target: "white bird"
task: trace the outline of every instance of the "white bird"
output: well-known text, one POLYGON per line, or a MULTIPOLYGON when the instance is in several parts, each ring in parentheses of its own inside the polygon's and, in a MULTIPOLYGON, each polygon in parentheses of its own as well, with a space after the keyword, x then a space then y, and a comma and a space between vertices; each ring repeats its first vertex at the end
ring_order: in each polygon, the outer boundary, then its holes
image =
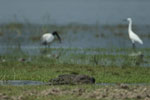
POLYGON ((47 33, 43 34, 41 40, 43 45, 47 45, 51 44, 54 40, 56 35, 61 44, 61 39, 57 32, 57 31, 52 32, 54 33, 47 33))
POLYGON ((143 44, 143 42, 139 37, 139 36, 132 31, 132 19, 131 18, 127 18, 128 23, 129 21, 128 31, 129 37, 132 43, 134 50, 135 48, 135 42, 137 42, 141 44, 143 44))

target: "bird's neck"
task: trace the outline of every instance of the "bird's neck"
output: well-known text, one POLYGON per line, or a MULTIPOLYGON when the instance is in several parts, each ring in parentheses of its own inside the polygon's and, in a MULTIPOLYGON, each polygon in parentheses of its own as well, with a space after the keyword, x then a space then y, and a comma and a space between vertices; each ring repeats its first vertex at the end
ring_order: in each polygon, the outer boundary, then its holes
POLYGON ((128 31, 130 31, 128 32, 132 31, 132 21, 129 21, 128 31))

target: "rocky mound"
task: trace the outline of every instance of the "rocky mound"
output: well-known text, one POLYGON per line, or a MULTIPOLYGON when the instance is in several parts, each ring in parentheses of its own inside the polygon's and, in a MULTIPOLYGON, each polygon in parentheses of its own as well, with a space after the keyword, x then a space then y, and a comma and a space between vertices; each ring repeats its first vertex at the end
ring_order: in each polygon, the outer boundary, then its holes
POLYGON ((49 81, 49 85, 63 85, 68 84, 72 85, 79 84, 94 84, 95 82, 95 78, 85 75, 71 74, 63 74, 65 75, 60 75, 56 78, 52 79, 49 81))

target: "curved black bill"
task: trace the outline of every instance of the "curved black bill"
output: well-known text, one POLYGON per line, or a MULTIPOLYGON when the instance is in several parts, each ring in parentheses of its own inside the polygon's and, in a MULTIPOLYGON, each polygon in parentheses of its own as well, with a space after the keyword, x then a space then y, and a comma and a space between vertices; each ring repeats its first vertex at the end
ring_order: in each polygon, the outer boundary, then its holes
POLYGON ((59 35, 56 33, 56 35, 58 39, 60 42, 61 44, 61 39, 59 35))

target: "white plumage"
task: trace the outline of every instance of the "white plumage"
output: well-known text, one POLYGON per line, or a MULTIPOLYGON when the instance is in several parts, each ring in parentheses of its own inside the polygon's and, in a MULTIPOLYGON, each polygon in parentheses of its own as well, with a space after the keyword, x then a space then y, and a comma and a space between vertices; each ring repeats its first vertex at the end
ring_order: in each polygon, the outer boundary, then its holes
POLYGON ((132 31, 132 19, 131 18, 127 18, 127 21, 129 21, 128 32, 130 40, 131 39, 133 46, 134 49, 135 47, 135 42, 137 42, 141 44, 143 44, 143 42, 139 37, 139 36, 132 31))
POLYGON ((43 34, 41 39, 43 44, 44 43, 47 44, 47 43, 51 43, 54 39, 54 35, 53 37, 52 33, 45 33, 44 36, 43 34))
POLYGON ((55 38, 55 34, 61 43, 61 38, 60 37, 56 31, 52 32, 54 33, 46 33, 42 35, 41 40, 43 45, 47 45, 51 44, 54 40, 55 38))

